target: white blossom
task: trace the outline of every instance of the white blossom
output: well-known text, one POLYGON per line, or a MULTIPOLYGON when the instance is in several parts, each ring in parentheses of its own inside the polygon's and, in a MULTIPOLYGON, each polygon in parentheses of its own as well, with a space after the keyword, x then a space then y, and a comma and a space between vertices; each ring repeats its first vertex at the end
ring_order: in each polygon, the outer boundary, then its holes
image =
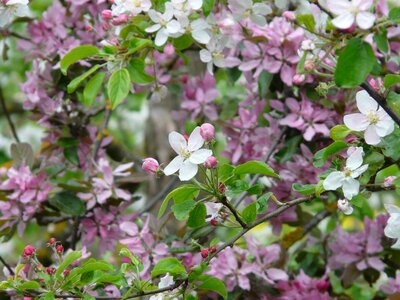
POLYGON ((238 21, 249 18, 252 22, 263 27, 266 23, 265 15, 272 13, 272 9, 267 4, 263 3, 257 3, 253 4, 252 0, 230 0, 229 3, 234 13, 234 18, 238 21))
POLYGON ((346 199, 339 199, 337 203, 338 208, 345 214, 348 215, 352 214, 353 210, 353 208, 349 201, 346 199))
POLYGON ((200 60, 205 63, 207 63, 207 69, 212 75, 213 73, 213 65, 214 65, 220 68, 224 68, 225 66, 225 57, 223 51, 225 47, 226 42, 225 44, 224 40, 217 39, 213 39, 205 46, 208 48, 200 50, 200 60))
POLYGON ((171 0, 172 5, 174 9, 174 13, 177 18, 185 16, 187 17, 188 16, 194 11, 201 9, 203 2, 203 0, 171 0))
POLYGON ((29 6, 28 8, 29 0, 9 0, 7 1, 0 1, 0 27, 3 27, 11 23, 15 17, 25 17, 30 15, 29 6))
POLYGON ((393 132, 394 128, 394 122, 388 114, 384 111, 382 107, 379 107, 376 101, 364 90, 357 92, 356 96, 357 106, 361 113, 355 113, 344 116, 344 124, 350 129, 356 131, 365 131, 364 136, 366 143, 372 145, 378 144, 381 140, 381 138, 386 136, 393 132))
POLYGON ((400 249, 400 208, 392 204, 385 204, 386 209, 390 215, 389 220, 388 218, 387 224, 384 230, 385 235, 390 238, 397 239, 396 243, 391 248, 400 249))
POLYGON ((332 20, 334 26, 340 29, 347 29, 351 27, 355 22, 361 29, 368 29, 372 27, 375 20, 375 15, 368 11, 372 5, 374 1, 372 0, 350 0, 352 1, 344 0, 327 0, 327 6, 330 11, 337 16, 332 20))
POLYGON ((192 35, 193 39, 202 44, 206 44, 210 42, 211 37, 209 31, 210 27, 208 23, 203 19, 197 19, 191 22, 189 20, 187 17, 183 17, 178 19, 181 25, 181 26, 184 30, 184 32, 189 33, 192 35))
MULTIPOLYGON (((173 277, 168 274, 170 273, 168 273, 163 277, 161 278, 159 283, 158 286, 159 289, 165 288, 173 285, 174 283, 173 277)), ((166 292, 164 293, 159 293, 150 297, 149 300, 162 300, 166 298, 166 292)))
POLYGON ((148 12, 152 5, 151 1, 149 0, 115 0, 114 3, 111 8, 113 16, 118 16, 124 13, 127 14, 133 15, 137 15, 141 13, 142 12, 148 12))
POLYGON ((347 152, 348 156, 346 162, 345 167, 343 171, 335 171, 331 172, 323 182, 323 186, 325 190, 335 190, 341 187, 346 198, 351 200, 353 196, 357 195, 359 192, 360 183, 355 178, 359 177, 362 173, 366 171, 368 167, 368 164, 362 166, 364 152, 362 147, 350 147, 347 152))
POLYGON ((208 149, 200 149, 203 145, 205 141, 201 136, 200 131, 200 127, 196 127, 193 131, 189 137, 187 141, 184 136, 174 131, 169 134, 169 142, 171 146, 178 155, 166 166, 164 170, 164 174, 168 176, 171 175, 179 170, 179 177, 181 181, 186 181, 192 179, 197 173, 199 164, 203 164, 207 159, 208 157, 212 155, 212 151, 208 149))

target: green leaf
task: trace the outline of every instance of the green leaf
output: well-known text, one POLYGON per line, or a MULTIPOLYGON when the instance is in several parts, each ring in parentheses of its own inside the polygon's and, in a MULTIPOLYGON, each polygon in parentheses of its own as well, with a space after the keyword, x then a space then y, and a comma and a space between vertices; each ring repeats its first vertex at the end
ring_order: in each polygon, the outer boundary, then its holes
POLYGON ((190 34, 186 34, 179 37, 180 38, 173 39, 173 43, 174 47, 178 50, 184 50, 190 47, 193 43, 193 39, 191 35, 190 34))
POLYGON ((224 183, 225 183, 234 176, 235 167, 229 164, 224 164, 220 166, 218 170, 219 180, 224 183))
POLYGON ((64 155, 67 160, 76 166, 80 167, 80 162, 78 152, 78 146, 72 146, 70 147, 64 148, 64 155))
POLYGON ((271 197, 273 193, 272 192, 268 192, 257 199, 256 204, 257 202, 257 214, 261 214, 266 212, 268 208, 268 201, 270 197, 271 197))
POLYGON ((207 17, 210 13, 212 10, 214 6, 214 1, 216 0, 203 0, 202 8, 203 12, 203 14, 207 17))
POLYGON ((305 14, 301 15, 298 15, 297 17, 297 21, 302 25, 306 27, 308 31, 313 32, 315 28, 315 22, 314 18, 312 14, 305 14))
POLYGON ((122 248, 119 253, 120 256, 124 256, 129 258, 130 259, 132 264, 136 266, 139 266, 141 263, 141 261, 134 255, 132 253, 128 248, 122 248))
POLYGON ((137 38, 136 37, 131 39, 128 42, 128 51, 126 55, 131 55, 146 47, 151 46, 153 45, 152 41, 147 39, 143 39, 137 38))
POLYGON ((133 58, 127 67, 130 76, 130 80, 135 83, 145 85, 150 83, 154 81, 155 80, 153 76, 151 76, 145 72, 145 64, 143 60, 139 58, 133 58))
POLYGON ((266 163, 258 161, 249 161, 245 163, 236 167, 234 172, 236 175, 249 174, 259 174, 267 176, 279 178, 279 175, 275 173, 273 169, 266 164, 266 163))
POLYGON ((158 214, 158 218, 162 217, 164 214, 168 206, 170 200, 173 199, 177 203, 182 202, 186 200, 194 200, 197 196, 199 192, 199 188, 196 186, 192 184, 184 184, 186 185, 182 185, 169 193, 165 198, 161 206, 158 214))
POLYGON ((335 141, 341 141, 345 139, 352 131, 353 130, 349 129, 346 125, 337 125, 330 129, 330 137, 335 141))
POLYGON ((198 203, 193 210, 191 210, 189 214, 189 218, 187 222, 187 224, 189 227, 196 228, 203 226, 207 223, 206 222, 205 220, 207 215, 206 206, 203 204, 205 203, 198 203))
POLYGON ((361 84, 371 72, 373 68, 376 61, 373 50, 371 45, 359 38, 354 38, 349 40, 346 46, 342 52, 339 56, 338 61, 334 75, 335 80, 337 87, 348 88, 352 88, 357 86, 361 84))
POLYGON ((24 290, 31 289, 29 290, 34 290, 39 289, 40 286, 38 282, 31 280, 33 281, 28 281, 21 283, 23 284, 18 285, 18 288, 24 290))
POLYGON ((197 279, 203 283, 197 285, 197 288, 200 289, 209 290, 217 293, 226 299, 227 295, 227 290, 225 285, 224 282, 219 279, 212 276, 207 275, 203 275, 201 276, 197 279))
POLYGON ((252 203, 246 207, 244 209, 242 212, 242 216, 244 220, 246 223, 250 223, 256 220, 257 212, 257 204, 258 203, 254 202, 252 203))
POLYGON ((396 7, 392 8, 389 12, 389 15, 388 16, 389 20, 399 23, 400 23, 400 7, 396 7))
POLYGON ((54 206, 60 210, 62 212, 68 215, 75 216, 79 216, 84 214, 86 210, 86 207, 84 202, 74 194, 66 191, 64 191, 54 195, 53 197, 49 199, 50 204, 54 206))
POLYGON ((84 46, 79 46, 73 49, 65 55, 62 59, 60 63, 60 69, 65 76, 69 67, 69 66, 79 61, 88 57, 93 56, 99 53, 99 51, 97 47, 89 45, 82 45, 84 46))
POLYGON ((314 160, 313 165, 318 168, 323 167, 329 157, 337 153, 346 148, 348 147, 347 143, 340 141, 338 141, 333 143, 327 147, 318 151, 314 156, 314 160))
POLYGON ((387 32, 386 28, 382 28, 382 29, 375 33, 374 36, 374 40, 376 43, 379 50, 384 53, 388 53, 389 49, 389 45, 387 37, 387 32))
POLYGON ((387 97, 387 100, 389 104, 398 115, 400 114, 400 95, 394 92, 395 91, 390 91, 387 97))
POLYGON ((188 201, 181 202, 173 205, 171 208, 177 220, 181 221, 185 220, 185 219, 191 210, 195 207, 196 203, 195 201, 191 200, 186 200, 188 201))
POLYGON ((157 263, 154 267, 151 273, 153 278, 154 277, 167 273, 168 273, 173 276, 186 277, 187 273, 185 268, 180 261, 176 258, 164 258, 157 262, 157 263))
POLYGON ((303 195, 307 196, 311 195, 315 193, 315 189, 316 185, 314 184, 307 184, 303 185, 298 183, 294 183, 293 185, 292 183, 292 189, 297 192, 303 195))
POLYGON ((48 292, 47 293, 43 295, 41 299, 46 300, 54 300, 55 298, 54 293, 50 291, 48 292))
POLYGON ((108 82, 108 86, 107 88, 109 97, 112 105, 112 109, 115 109, 128 95, 130 90, 131 84, 129 73, 127 69, 123 68, 118 70, 112 74, 108 82))
POLYGON ((386 156, 391 158, 396 161, 400 159, 400 150, 399 152, 400 146, 400 129, 396 128, 394 132, 387 136, 381 139, 381 144, 383 148, 383 154, 386 156))
POLYGON ((61 279, 61 275, 66 268, 74 262, 78 260, 82 256, 82 252, 80 251, 72 251, 65 257, 57 269, 55 275, 58 279, 61 279))
POLYGON ((92 74, 102 67, 99 65, 95 65, 86 72, 79 76, 75 78, 68 84, 67 89, 68 93, 72 93, 79 87, 82 82, 92 74))
POLYGON ((102 86, 104 78, 105 78, 106 74, 102 72, 100 72, 93 76, 88 82, 85 87, 83 91, 83 104, 88 107, 91 107, 102 86))
POLYGON ((385 88, 389 88, 395 84, 400 83, 400 75, 394 74, 387 74, 384 78, 384 84, 385 88))
POLYGON ((366 200, 362 194, 359 194, 353 197, 352 198, 350 202, 353 206, 355 206, 359 208, 363 207, 364 203, 365 200, 366 202, 366 200))

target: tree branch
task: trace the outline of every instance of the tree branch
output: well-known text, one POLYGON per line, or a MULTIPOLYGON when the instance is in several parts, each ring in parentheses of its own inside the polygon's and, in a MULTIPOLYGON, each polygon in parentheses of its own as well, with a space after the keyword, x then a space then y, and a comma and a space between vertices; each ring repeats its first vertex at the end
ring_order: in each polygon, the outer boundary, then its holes
POLYGON ((247 228, 248 226, 241 217, 236 209, 225 196, 220 199, 220 202, 229 209, 235 218, 237 222, 241 225, 242 228, 247 228))
POLYGON ((0 103, 2 107, 2 109, 5 115, 7 120, 13 136, 16 142, 20 142, 18 135, 13 122, 9 114, 6 106, 2 88, 0 86, 0 103))
POLYGON ((97 139, 94 146, 93 154, 93 158, 95 161, 97 156, 99 149, 100 151, 101 144, 104 137, 104 135, 103 131, 107 128, 109 120, 110 120, 111 112, 111 108, 107 107, 105 111, 105 114, 103 122, 100 128, 99 129, 97 139))
POLYGON ((15 274, 13 270, 8 263, 4 260, 2 256, 0 256, 0 260, 1 262, 6 268, 9 272, 10 274, 14 276, 15 274))
POLYGON ((370 96, 378 103, 393 120, 396 124, 400 126, 400 118, 392 109, 389 105, 386 99, 373 88, 368 82, 365 82, 360 85, 363 89, 367 91, 370 96))

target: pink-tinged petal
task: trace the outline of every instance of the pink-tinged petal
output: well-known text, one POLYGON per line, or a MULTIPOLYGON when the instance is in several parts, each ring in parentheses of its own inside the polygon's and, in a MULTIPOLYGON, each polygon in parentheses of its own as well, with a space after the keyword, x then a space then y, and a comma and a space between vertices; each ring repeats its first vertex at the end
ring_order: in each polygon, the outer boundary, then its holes
POLYGON ((192 163, 188 160, 187 159, 180 169, 179 174, 179 179, 182 181, 187 181, 191 179, 197 174, 198 168, 197 164, 194 164, 192 163))
POLYGON ((369 12, 361 12, 357 14, 356 18, 356 22, 358 26, 362 29, 368 29, 372 27, 374 23, 375 19, 375 15, 369 12))
POLYGON ((364 136, 365 142, 370 145, 378 145, 381 140, 380 136, 377 133, 376 126, 374 125, 369 125, 365 131, 364 136))
POLYGON ((351 7, 351 3, 347 0, 327 0, 327 6, 330 11, 337 15, 341 15, 344 14, 349 11, 351 7))
POLYGON ((344 119, 344 124, 350 129, 356 131, 363 131, 368 127, 369 123, 368 119, 367 118, 364 114, 359 113, 355 113, 353 114, 345 115, 343 121, 344 119))
POLYGON ((194 164, 200 164, 204 163, 207 159, 209 157, 212 155, 212 151, 208 149, 200 149, 192 153, 189 159, 190 162, 194 164))
POLYGON ((283 82, 289 86, 292 86, 293 77, 295 74, 295 68, 287 65, 283 65, 281 70, 280 72, 280 76, 283 82))
POLYGON ((350 28, 353 24, 355 20, 355 16, 351 13, 347 12, 345 13, 340 15, 332 20, 332 24, 336 27, 340 29, 346 29, 350 28))
POLYGON ((362 11, 367 10, 371 7, 374 1, 375 0, 352 0, 353 7, 354 6, 358 8, 358 9, 362 11))
POLYGON ((360 183, 355 179, 347 177, 343 182, 343 187, 342 185, 343 192, 345 197, 350 200, 359 193, 359 191, 360 183))
POLYGON ((377 111, 378 109, 378 105, 376 101, 369 95, 367 91, 363 90, 358 92, 357 91, 356 98, 357 106, 359 110, 361 113, 366 115, 372 111, 377 111))
POLYGON ((132 162, 130 163, 123 164, 117 167, 113 172, 114 175, 117 176, 128 176, 130 172, 124 172, 132 167, 134 163, 132 162))
POLYGON ((124 221, 126 222, 122 222, 119 227, 120 227, 120 229, 126 233, 131 236, 134 236, 138 234, 139 230, 138 231, 138 227, 134 222, 124 221))
POLYGON ((354 151, 350 154, 346 161, 346 167, 350 169, 351 170, 355 170, 361 166, 363 162, 363 154, 364 156, 363 148, 361 147, 353 147, 354 151))
POLYGON ((256 60, 252 60, 241 63, 239 67, 240 70, 245 72, 248 71, 249 71, 255 68, 259 65, 261 61, 258 59, 256 60))
POLYGON ((311 141, 314 136, 315 136, 316 132, 313 126, 308 126, 306 130, 303 135, 305 140, 307 141, 311 141))
POLYGON ((285 103, 290 109, 293 112, 299 112, 300 110, 300 105, 298 101, 293 98, 288 98, 285 103))
POLYGON ((36 194, 36 190, 35 190, 31 189, 33 190, 28 190, 22 193, 21 198, 20 196, 20 201, 23 203, 27 203, 33 200, 36 194))
POLYGON ((385 269, 385 264, 377 257, 371 257, 367 258, 368 265, 375 269, 379 271, 383 271, 384 267, 385 269))
POLYGON ((183 135, 175 131, 174 131, 169 134, 169 142, 174 151, 179 155, 181 152, 181 150, 186 148, 187 147, 187 143, 186 140, 183 135))
POLYGON ((267 276, 271 279, 275 281, 284 280, 288 280, 288 276, 287 273, 280 269, 272 268, 266 270, 267 276))
POLYGON ((107 201, 106 200, 112 196, 112 191, 110 190, 106 190, 102 192, 97 194, 96 196, 97 200, 98 203, 103 204, 107 201))
POLYGON ((114 191, 115 193, 118 198, 123 199, 127 201, 131 199, 131 194, 122 189, 116 188, 114 191))
POLYGON ((188 150, 191 151, 195 151, 199 149, 203 146, 204 142, 204 140, 201 136, 200 132, 200 128, 199 126, 194 129, 189 137, 188 142, 188 150))
POLYGON ((167 176, 171 175, 177 171, 182 167, 184 160, 184 158, 180 156, 177 156, 165 167, 163 171, 166 176, 167 176))
POLYGON ((333 171, 335 172, 331 172, 323 182, 324 189, 327 190, 335 190, 341 186, 345 178, 344 174, 342 172, 338 171, 333 171))

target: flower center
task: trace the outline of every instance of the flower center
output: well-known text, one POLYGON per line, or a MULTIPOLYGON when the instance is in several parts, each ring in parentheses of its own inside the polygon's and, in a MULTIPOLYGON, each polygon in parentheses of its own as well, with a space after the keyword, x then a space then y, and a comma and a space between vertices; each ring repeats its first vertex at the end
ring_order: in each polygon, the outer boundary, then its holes
POLYGON ((185 159, 189 159, 191 155, 191 152, 186 149, 182 148, 180 151, 180 156, 184 158, 185 159))
POLYGON ((379 119, 378 115, 377 115, 376 111, 371 110, 367 115, 367 118, 370 123, 370 124, 374 124, 378 123, 379 119))
POLYGON ((351 175, 351 169, 350 169, 346 167, 344 170, 345 175, 346 177, 350 177, 351 175))
POLYGON ((132 0, 134 7, 138 8, 141 7, 141 0, 132 0))
POLYGON ((247 18, 251 16, 252 15, 252 11, 253 10, 249 9, 245 11, 243 15, 246 19, 247 18))
POLYGON ((223 57, 223 56, 222 52, 218 51, 214 51, 213 53, 212 51, 212 55, 214 59, 222 59, 223 57))

